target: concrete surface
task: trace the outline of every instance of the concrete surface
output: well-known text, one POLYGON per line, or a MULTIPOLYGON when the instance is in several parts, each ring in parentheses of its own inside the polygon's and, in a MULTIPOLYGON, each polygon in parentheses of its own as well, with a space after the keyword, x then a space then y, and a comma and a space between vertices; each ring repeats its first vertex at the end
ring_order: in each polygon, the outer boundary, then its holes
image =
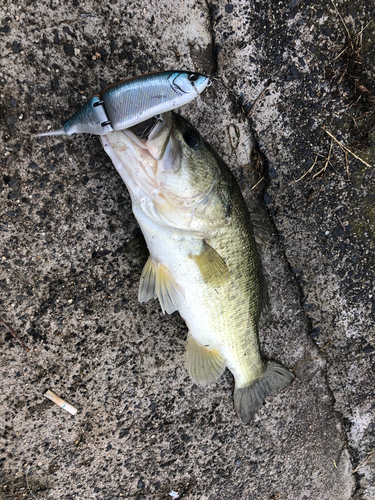
MULTIPOLYGON (((27 354, 2 326, 0 433, 0 499, 165 499, 172 498, 197 499, 318 500, 371 499, 375 497, 374 464, 373 372, 375 351, 373 315, 374 170, 348 157, 348 173, 342 149, 333 144, 326 170, 313 178, 325 165, 331 141, 321 125, 373 165, 375 156, 363 138, 371 129, 371 97, 373 93, 374 23, 360 35, 364 59, 361 72, 341 55, 347 31, 333 5, 325 2, 209 2, 188 0, 173 2, 128 2, 111 0, 107 3, 74 0, 68 3, 21 2, 1 5, 1 215, 1 315, 31 349, 27 354), (262 201, 269 212, 271 241, 262 253, 273 313, 261 329, 261 347, 266 357, 280 360, 298 375, 291 387, 266 403, 252 424, 244 427, 236 417, 232 402, 233 379, 228 372, 212 387, 201 389, 192 384, 183 365, 187 330, 178 314, 163 317, 156 301, 142 305, 137 302, 138 279, 148 254, 131 211, 129 195, 95 137, 32 139, 29 134, 59 127, 85 100, 109 84, 131 75, 171 68, 192 69, 216 76, 213 86, 198 100, 182 110, 232 167, 250 208, 262 201), (74 417, 60 409, 42 395, 49 388, 79 409, 74 417), (366 100, 367 110, 359 107, 366 100)), ((336 6, 348 28, 357 34, 373 17, 373 5, 362 0, 359 4, 337 1, 336 6)))

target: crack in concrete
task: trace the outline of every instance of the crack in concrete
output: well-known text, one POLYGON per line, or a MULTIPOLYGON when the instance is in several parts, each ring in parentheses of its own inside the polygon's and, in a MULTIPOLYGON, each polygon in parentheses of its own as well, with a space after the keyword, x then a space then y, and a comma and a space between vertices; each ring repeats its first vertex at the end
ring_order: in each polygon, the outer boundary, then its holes
POLYGON ((211 51, 212 55, 212 59, 213 67, 212 72, 215 76, 216 75, 218 71, 218 54, 216 44, 214 29, 213 25, 214 21, 213 14, 213 9, 212 0, 210 4, 209 0, 205 0, 206 5, 208 10, 209 20, 209 32, 210 30, 212 48, 211 51))
MULTIPOLYGON (((268 85, 253 103, 250 111, 246 112, 240 103, 238 97, 235 93, 229 86, 225 84, 223 77, 220 73, 220 66, 216 52, 216 72, 222 86, 226 89, 228 96, 235 108, 240 110, 249 123, 250 133, 256 147, 260 152, 259 140, 257 140, 250 114, 257 102, 262 96, 269 85, 270 81, 266 84, 268 85)), ((335 467, 344 452, 349 453, 350 463, 353 464, 352 455, 352 449, 348 441, 348 436, 345 430, 344 415, 335 409, 336 403, 333 390, 328 381, 326 367, 324 374, 325 385, 331 400, 332 410, 336 415, 336 417, 340 423, 341 431, 341 438, 343 442, 341 449, 338 453, 337 462, 333 461, 335 467)), ((289 267, 291 276, 293 275, 292 270, 292 263, 288 258, 283 244, 278 237, 278 242, 283 250, 283 255, 289 267)), ((212 37, 214 48, 216 42, 215 37, 215 33, 212 27, 213 20, 212 7, 212 2, 210 7, 207 0, 206 3, 210 8, 212 37)), ((353 494, 356 494, 360 488, 358 474, 354 474, 355 478, 355 482, 353 494)), ((309 332, 312 332, 312 319, 304 309, 303 311, 304 315, 309 325, 309 332)), ((300 284, 294 280, 299 290, 300 298, 304 295, 300 284)), ((276 225, 271 213, 269 213, 270 218, 275 229, 276 225)), ((265 162, 268 162, 267 156, 263 154, 265 162)), ((319 347, 313 340, 313 343, 320 352, 319 347)), ((267 184, 270 182, 267 170, 267 184)), ((327 360, 324 355, 325 365, 327 365, 327 360)), ((262 191, 266 189, 265 185, 262 191)), ((350 474, 353 476, 353 472, 350 474)))

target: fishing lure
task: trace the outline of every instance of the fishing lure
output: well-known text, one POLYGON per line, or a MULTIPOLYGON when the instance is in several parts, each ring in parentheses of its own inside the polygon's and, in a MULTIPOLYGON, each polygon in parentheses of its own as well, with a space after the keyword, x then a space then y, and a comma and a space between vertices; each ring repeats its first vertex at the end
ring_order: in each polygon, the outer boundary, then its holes
POLYGON ((127 79, 105 88, 100 95, 95 95, 58 130, 37 134, 36 137, 55 135, 64 135, 69 136, 75 133, 86 133, 98 135, 103 135, 116 130, 124 130, 166 112, 188 103, 200 94, 207 86, 211 85, 209 78, 198 73, 183 71, 166 71, 147 74, 127 79))

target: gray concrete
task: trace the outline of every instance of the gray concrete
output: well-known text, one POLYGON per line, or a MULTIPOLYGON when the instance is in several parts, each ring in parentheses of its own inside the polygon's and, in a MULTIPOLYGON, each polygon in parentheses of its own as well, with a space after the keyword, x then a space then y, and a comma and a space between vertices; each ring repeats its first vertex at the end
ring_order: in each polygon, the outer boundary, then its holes
MULTIPOLYGON (((373 304, 373 197, 374 171, 349 158, 349 176, 341 149, 333 145, 328 171, 312 176, 324 167, 331 143, 322 125, 352 148, 357 137, 350 124, 363 112, 351 104, 348 78, 340 80, 344 64, 338 56, 345 40, 345 29, 332 5, 325 2, 255 3, 240 1, 232 4, 189 0, 174 2, 74 2, 25 2, 1 7, 1 127, 2 143, 0 275, 2 316, 32 350, 25 352, 2 326, 0 437, 0 498, 77 499, 168 499, 174 490, 181 499, 341 500, 375 498, 373 450, 374 440, 373 398, 374 328, 371 312, 373 304), (285 392, 267 401, 253 423, 244 427, 237 418, 232 405, 233 379, 228 371, 214 386, 202 389, 192 384, 183 365, 187 329, 177 313, 163 317, 156 301, 141 306, 137 301, 138 278, 148 254, 132 213, 126 189, 95 137, 31 139, 30 134, 57 127, 90 96, 121 78, 168 68, 184 68, 218 75, 212 87, 198 100, 182 110, 233 169, 250 208, 263 203, 269 213, 270 244, 261 251, 271 299, 272 315, 261 328, 261 347, 266 357, 281 361, 296 373, 296 380, 285 392), (73 418, 42 395, 49 388, 79 409, 73 418), (313 171, 295 183, 312 166, 316 155, 320 155, 313 171)), ((371 18, 370 2, 359 5, 337 1, 337 6, 348 26, 358 32, 371 18)), ((361 83, 373 91, 371 76, 375 38, 373 24, 362 35, 366 58, 361 83)), ((373 164, 372 149, 360 154, 373 164)))

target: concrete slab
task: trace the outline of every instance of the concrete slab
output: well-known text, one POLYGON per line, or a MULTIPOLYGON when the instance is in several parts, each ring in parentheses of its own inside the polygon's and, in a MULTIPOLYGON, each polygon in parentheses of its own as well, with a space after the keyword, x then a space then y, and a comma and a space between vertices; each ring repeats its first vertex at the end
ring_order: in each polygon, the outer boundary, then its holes
MULTIPOLYGON (((372 361, 371 307, 370 235, 354 203, 370 209, 372 171, 350 162, 351 180, 347 179, 345 161, 335 149, 335 170, 295 183, 311 166, 316 154, 328 155, 330 140, 320 127, 324 123, 337 135, 345 117, 346 102, 340 93, 345 84, 324 79, 345 36, 333 7, 321 6, 259 4, 212 2, 110 2, 106 4, 74 0, 71 4, 31 2, 2 6, 1 97, 2 130, 1 293, 3 320, 19 334, 31 350, 26 353, 2 327, 1 462, 0 493, 4 498, 73 499, 233 499, 331 499, 372 498, 372 378, 368 375, 372 361), (252 424, 245 426, 238 421, 232 406, 233 379, 228 372, 214 385, 203 390, 192 384, 183 365, 187 330, 178 314, 163 317, 156 301, 142 305, 137 302, 138 279, 148 254, 131 210, 128 193, 95 137, 32 139, 29 134, 57 127, 90 96, 121 78, 168 68, 184 68, 218 75, 212 87, 197 101, 182 110, 233 169, 249 207, 257 205, 265 187, 262 177, 270 180, 263 200, 269 211, 271 240, 262 253, 273 313, 261 330, 261 347, 266 357, 277 359, 295 371, 297 378, 291 387, 266 403, 252 424), (73 418, 42 395, 49 388, 79 410, 73 418)), ((357 24, 368 18, 370 6, 357 7, 357 24)), ((349 141, 349 128, 345 128, 339 140, 349 141)))

